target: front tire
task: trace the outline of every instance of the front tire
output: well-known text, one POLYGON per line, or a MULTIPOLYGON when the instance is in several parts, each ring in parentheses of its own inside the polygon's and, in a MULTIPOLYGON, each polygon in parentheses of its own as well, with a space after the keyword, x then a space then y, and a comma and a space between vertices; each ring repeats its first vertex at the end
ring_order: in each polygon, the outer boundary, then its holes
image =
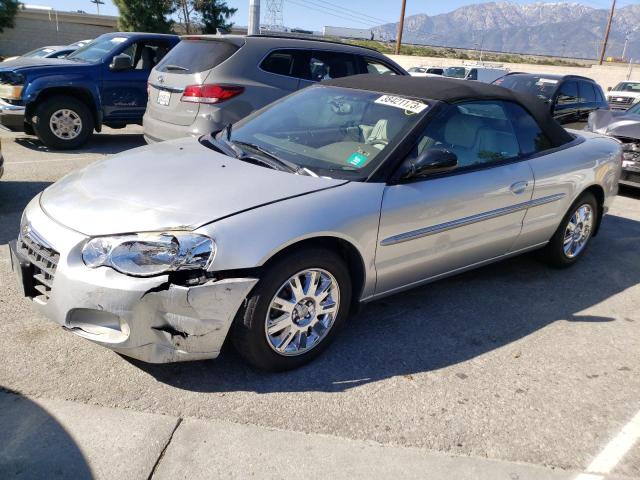
POLYGON ((293 369, 309 362, 321 353, 332 341, 349 314, 351 299, 351 280, 346 266, 341 257, 332 251, 318 248, 305 248, 279 258, 267 267, 264 276, 249 296, 245 305, 238 313, 232 334, 232 339, 237 350, 249 363, 258 368, 271 371, 283 371, 293 369))
POLYGON ((597 224, 600 212, 598 204, 593 194, 585 191, 571 206, 554 235, 542 252, 545 260, 552 266, 558 268, 566 268, 577 262, 584 254, 597 224))
POLYGON ((56 96, 42 102, 36 109, 37 120, 34 126, 34 132, 46 147, 57 149, 76 149, 85 143, 93 133, 94 125, 93 117, 88 107, 82 102, 73 97, 65 96, 56 96))

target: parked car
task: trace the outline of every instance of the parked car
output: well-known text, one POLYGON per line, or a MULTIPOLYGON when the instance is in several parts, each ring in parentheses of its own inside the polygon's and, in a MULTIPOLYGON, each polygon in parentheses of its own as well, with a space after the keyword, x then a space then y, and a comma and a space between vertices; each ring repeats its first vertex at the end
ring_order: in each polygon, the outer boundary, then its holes
POLYGON ((490 83, 508 73, 508 70, 503 68, 478 66, 452 66, 444 69, 443 76, 453 78, 479 81, 485 83, 490 83))
POLYGON ((71 174, 46 189, 26 207, 18 240, 11 243, 12 263, 25 292, 49 318, 78 335, 123 354, 149 362, 167 362, 217 357, 228 333, 245 359, 262 369, 279 370, 297 367, 317 356, 329 344, 356 305, 530 250, 541 249, 552 266, 569 267, 583 256, 617 190, 621 153, 619 142, 603 136, 564 130, 537 100, 492 85, 439 78, 361 75, 327 81, 287 96, 230 127, 199 139, 186 138, 125 152, 71 174))
POLYGON ((429 76, 443 76, 444 71, 443 67, 432 67, 423 66, 419 67, 411 67, 406 71, 412 76, 424 77, 429 76))
POLYGON ((626 111, 614 111, 599 110, 592 112, 589 116, 587 130, 616 138, 622 143, 623 154, 622 167, 622 173, 619 182, 624 185, 640 188, 640 103, 637 103, 626 111))
POLYGON ((73 43, 68 46, 73 47, 79 48, 84 46, 92 42, 95 39, 88 39, 84 40, 81 40, 73 43))
POLYGON ((64 59, 23 58, 0 64, 0 125, 34 134, 48 147, 62 149, 76 148, 85 143, 95 130, 100 131, 103 125, 119 128, 132 123, 141 123, 147 100, 147 80, 152 67, 179 41, 179 37, 173 35, 121 32, 104 34, 94 41, 80 48, 64 59))
POLYGON ((608 102, 611 109, 620 110, 625 110, 640 102, 640 82, 626 81, 617 84, 613 89, 609 88, 608 90, 607 97, 608 102))
POLYGON ((149 83, 149 100, 143 123, 145 139, 150 143, 187 136, 197 136, 215 131, 292 92, 322 80, 363 73, 390 75, 408 75, 403 69, 387 57, 371 49, 335 42, 302 39, 294 37, 217 35, 185 36, 180 43, 151 73, 149 83))
POLYGON ((575 75, 547 75, 523 73, 510 73, 492 83, 519 92, 534 95, 546 104, 554 117, 557 121, 568 128, 585 128, 590 112, 600 109, 608 110, 609 107, 601 88, 596 82, 589 78, 575 75))
POLYGON ((9 62, 9 61, 21 58, 63 58, 76 50, 79 47, 71 46, 46 46, 31 51, 19 56, 9 57, 4 60, 4 62, 9 62))

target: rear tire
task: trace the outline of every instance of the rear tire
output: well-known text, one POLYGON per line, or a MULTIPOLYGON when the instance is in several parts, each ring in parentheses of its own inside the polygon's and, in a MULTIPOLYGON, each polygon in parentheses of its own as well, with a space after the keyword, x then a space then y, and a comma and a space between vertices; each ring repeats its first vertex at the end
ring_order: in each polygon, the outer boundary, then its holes
POLYGON ((543 259, 550 265, 557 268, 565 268, 574 264, 584 255, 592 236, 600 214, 598 204, 594 195, 589 192, 584 192, 571 206, 550 241, 541 252, 543 259))
POLYGON ((90 110, 84 103, 71 96, 55 96, 44 101, 36 107, 35 113, 37 118, 34 128, 34 132, 46 147, 56 149, 76 149, 85 143, 93 133, 94 127, 94 121, 90 110))
POLYGON ((270 371, 284 371, 299 367, 311 361, 326 349, 348 317, 351 303, 351 281, 347 267, 341 257, 333 251, 319 248, 304 248, 281 257, 268 266, 261 280, 250 294, 243 308, 238 312, 232 333, 232 340, 237 350, 246 361, 257 368, 270 371))

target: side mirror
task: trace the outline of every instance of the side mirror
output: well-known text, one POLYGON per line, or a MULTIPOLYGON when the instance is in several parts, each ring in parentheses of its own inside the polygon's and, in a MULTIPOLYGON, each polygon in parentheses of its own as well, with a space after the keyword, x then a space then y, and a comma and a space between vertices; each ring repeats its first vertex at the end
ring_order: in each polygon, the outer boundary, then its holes
POLYGON ((401 178, 405 179, 419 177, 431 174, 441 173, 453 170, 457 167, 458 163, 457 156, 452 152, 443 148, 427 148, 421 153, 415 161, 409 163, 406 171, 401 178))
POLYGON ((113 71, 119 71, 128 70, 133 67, 133 63, 132 59, 129 55, 125 54, 120 54, 113 57, 111 64, 109 65, 109 69, 113 71))
POLYGON ((607 86, 607 91, 611 91, 612 89, 612 88, 610 85, 608 88, 607 86))

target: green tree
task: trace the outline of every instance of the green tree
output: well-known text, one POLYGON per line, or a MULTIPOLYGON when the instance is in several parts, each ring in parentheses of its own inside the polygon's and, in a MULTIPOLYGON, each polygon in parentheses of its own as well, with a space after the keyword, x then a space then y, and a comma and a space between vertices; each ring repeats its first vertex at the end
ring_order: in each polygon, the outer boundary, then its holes
POLYGON ((17 12, 20 7, 21 3, 16 0, 0 0, 0 34, 6 28, 14 28, 14 19, 17 12))
POLYGON ((194 6, 201 18, 203 33, 216 33, 217 29, 226 30, 230 30, 233 24, 234 23, 228 20, 237 12, 237 8, 231 8, 227 6, 226 1, 222 0, 196 0, 194 6))
POLYGON ((119 11, 118 29, 122 31, 137 31, 142 32, 165 33, 171 32, 174 22, 168 17, 175 12, 175 6, 173 1, 169 0, 112 0, 119 11))
POLYGON ((187 34, 194 32, 194 24, 200 24, 202 33, 216 33, 217 29, 229 30, 233 24, 229 19, 236 13, 237 9, 228 7, 225 0, 174 0, 180 22, 184 25, 185 30, 187 34))

